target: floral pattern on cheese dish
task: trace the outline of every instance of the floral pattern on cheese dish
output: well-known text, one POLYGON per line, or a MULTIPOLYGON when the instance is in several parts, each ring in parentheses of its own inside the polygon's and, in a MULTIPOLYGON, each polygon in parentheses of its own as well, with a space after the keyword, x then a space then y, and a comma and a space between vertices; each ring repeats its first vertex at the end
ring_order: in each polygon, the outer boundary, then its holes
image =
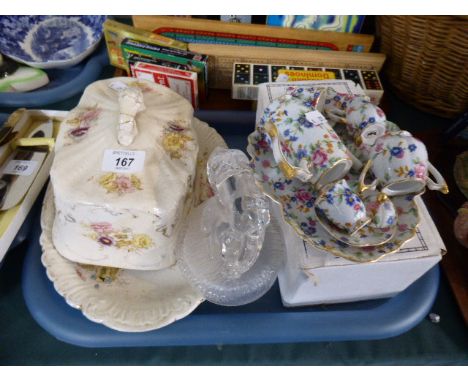
POLYGON ((186 130, 185 128, 177 123, 177 121, 168 122, 168 126, 164 129, 162 143, 164 150, 169 154, 171 159, 178 159, 182 158, 183 154, 187 149, 188 143, 194 140, 193 138, 185 134, 186 130))
POLYGON ((98 107, 94 107, 80 112, 74 118, 68 119, 64 122, 72 127, 68 132, 68 136, 74 140, 78 140, 84 137, 88 133, 89 129, 93 126, 100 115, 102 110, 98 107))
POLYGON ((98 181, 99 185, 105 189, 109 193, 115 193, 121 195, 135 192, 143 189, 141 181, 139 177, 133 174, 129 175, 113 173, 106 173, 100 177, 98 181))
POLYGON ((117 278, 121 270, 120 268, 106 267, 75 263, 75 271, 79 278, 83 281, 92 280, 96 282, 94 286, 97 290, 100 286, 100 284, 112 284, 117 278))
POLYGON ((193 188, 194 192, 194 206, 198 206, 206 200, 214 196, 214 192, 208 180, 206 168, 207 168, 207 163, 210 153, 209 151, 204 151, 198 154, 196 174, 195 181, 193 188))
POLYGON ((140 250, 146 250, 154 246, 152 239, 146 234, 137 234, 128 228, 115 229, 111 223, 107 222, 95 222, 85 226, 89 232, 85 234, 85 236, 97 242, 101 248, 110 247, 127 250, 129 252, 137 252, 140 250))

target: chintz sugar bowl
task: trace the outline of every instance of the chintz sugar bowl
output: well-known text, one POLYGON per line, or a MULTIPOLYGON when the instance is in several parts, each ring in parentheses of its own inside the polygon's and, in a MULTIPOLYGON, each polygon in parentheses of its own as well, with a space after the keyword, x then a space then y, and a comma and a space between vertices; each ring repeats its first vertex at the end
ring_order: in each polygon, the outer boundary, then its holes
POLYGON ((405 131, 401 131, 396 133, 389 133, 377 139, 374 144, 370 149, 369 160, 366 164, 360 176, 360 192, 364 192, 367 190, 374 190, 379 186, 382 192, 389 196, 394 196, 408 194, 419 194, 424 192, 426 186, 432 190, 438 190, 444 193, 448 193, 448 188, 444 179, 437 169, 429 162, 427 150, 424 144, 409 133, 405 131), (376 178, 373 182, 366 184, 365 180, 366 174, 370 169, 376 178), (434 179, 429 178, 430 174, 434 179))
POLYGON ((367 215, 370 219, 369 226, 379 229, 393 229, 397 223, 397 213, 394 205, 390 198, 386 194, 379 192, 373 192, 371 191, 363 194, 362 199, 366 208, 367 215))
POLYGON ((383 111, 377 106, 371 103, 370 100, 365 97, 361 97, 357 96, 348 102, 346 110, 346 123, 349 134, 354 137, 358 146, 361 141, 366 144, 371 145, 375 143, 376 139, 382 136, 386 133, 386 117, 383 111))
POLYGON ((309 94, 306 98, 301 91, 283 96, 273 102, 266 110, 264 116, 259 123, 259 130, 267 134, 271 141, 271 147, 275 161, 287 179, 297 178, 304 182, 310 182, 319 188, 325 185, 343 178, 352 166, 352 162, 349 151, 321 113, 315 108, 317 101, 324 91, 318 88, 313 94, 313 98, 309 94))
POLYGON ((338 123, 346 125, 348 134, 356 140, 358 145, 362 142, 369 144, 373 144, 377 138, 385 134, 386 130, 386 117, 383 111, 377 106, 373 104, 367 96, 338 93, 332 88, 328 88, 326 92, 326 98, 323 108, 324 113, 328 120, 333 124, 338 123))

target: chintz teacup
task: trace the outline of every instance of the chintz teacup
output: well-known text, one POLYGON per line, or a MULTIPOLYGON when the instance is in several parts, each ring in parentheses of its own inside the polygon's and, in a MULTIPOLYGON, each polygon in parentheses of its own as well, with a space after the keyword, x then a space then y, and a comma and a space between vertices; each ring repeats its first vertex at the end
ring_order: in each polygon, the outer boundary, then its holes
POLYGON ((439 190, 444 193, 448 193, 448 188, 444 179, 434 166, 429 162, 427 150, 424 144, 407 132, 403 131, 394 134, 388 134, 377 139, 370 152, 369 160, 365 166, 360 176, 360 193, 368 189, 375 190, 378 185, 381 187, 381 191, 389 196, 394 196, 412 193, 418 194, 423 192, 426 186, 432 190, 439 190), (370 184, 365 183, 366 174, 371 169, 376 179, 370 184), (429 178, 429 174, 433 176, 435 180, 429 178))
POLYGON ((382 109, 370 102, 368 98, 360 96, 356 96, 347 103, 346 112, 346 123, 349 134, 354 137, 358 145, 362 142, 370 145, 374 144, 377 139, 386 133, 386 117, 382 109))
POLYGON ((286 95, 276 100, 267 108, 258 128, 269 136, 271 143, 271 148, 276 162, 286 178, 290 179, 295 177, 304 182, 310 182, 318 188, 342 178, 349 170, 352 164, 348 150, 322 114, 314 106, 314 101, 320 97, 322 90, 317 90, 313 95, 293 94, 286 95))
POLYGON ((367 217, 365 205, 358 195, 351 190, 345 179, 339 181, 323 187, 320 194, 315 203, 315 210, 319 221, 322 222, 322 226, 327 227, 328 224, 324 224, 322 220, 326 220, 326 223, 330 223, 347 234, 351 235, 369 223, 371 219, 367 217))
POLYGON ((329 86, 326 91, 326 97, 323 108, 323 112, 326 117, 330 122, 332 126, 336 123, 347 124, 346 117, 346 110, 349 103, 353 99, 358 96, 346 93, 339 93, 329 86))

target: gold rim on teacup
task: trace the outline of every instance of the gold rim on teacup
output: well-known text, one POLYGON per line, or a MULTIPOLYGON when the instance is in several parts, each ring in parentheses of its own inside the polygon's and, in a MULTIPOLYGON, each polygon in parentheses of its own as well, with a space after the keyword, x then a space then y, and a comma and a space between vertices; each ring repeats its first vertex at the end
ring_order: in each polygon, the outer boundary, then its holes
MULTIPOLYGON (((425 192, 426 186, 431 190, 436 190, 445 194, 449 193, 448 187, 443 177, 433 165, 428 161, 428 175, 425 180, 421 179, 403 179, 388 183, 381 189, 381 193, 385 194, 388 196, 396 196, 408 194, 419 195, 423 194, 425 192), (400 184, 410 184, 415 186, 403 189, 398 189, 400 184), (429 178, 429 174, 433 175, 436 181, 429 178), (397 190, 393 187, 397 186, 397 190)), ((359 177, 358 194, 362 195, 369 190, 373 191, 376 190, 379 183, 379 179, 375 179, 372 183, 368 184, 365 183, 365 178, 372 166, 372 160, 368 160, 365 165, 359 177)))
POLYGON ((397 230, 397 225, 394 226, 390 236, 381 240, 381 241, 369 243, 359 243, 355 241, 347 240, 345 239, 346 237, 351 238, 359 233, 363 229, 367 227, 375 231, 382 231, 378 228, 370 227, 369 224, 371 222, 372 218, 365 222, 362 226, 357 228, 354 232, 350 234, 346 232, 340 232, 339 228, 333 225, 333 223, 324 221, 321 218, 320 214, 316 212, 316 218, 319 223, 332 237, 339 241, 352 246, 361 248, 374 247, 379 246, 385 244, 390 241, 394 238, 397 230), (332 230, 336 228, 336 232, 332 230))

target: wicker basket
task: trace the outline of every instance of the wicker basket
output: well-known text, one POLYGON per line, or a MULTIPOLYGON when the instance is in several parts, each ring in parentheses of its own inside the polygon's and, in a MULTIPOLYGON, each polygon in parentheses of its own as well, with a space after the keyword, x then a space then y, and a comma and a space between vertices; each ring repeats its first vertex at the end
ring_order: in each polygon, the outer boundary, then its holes
POLYGON ((468 100, 468 18, 459 16, 378 16, 377 21, 377 32, 381 41, 380 50, 387 55, 387 60, 384 68, 385 74, 393 90, 407 102, 422 110, 439 116, 452 118, 467 110, 468 100))

